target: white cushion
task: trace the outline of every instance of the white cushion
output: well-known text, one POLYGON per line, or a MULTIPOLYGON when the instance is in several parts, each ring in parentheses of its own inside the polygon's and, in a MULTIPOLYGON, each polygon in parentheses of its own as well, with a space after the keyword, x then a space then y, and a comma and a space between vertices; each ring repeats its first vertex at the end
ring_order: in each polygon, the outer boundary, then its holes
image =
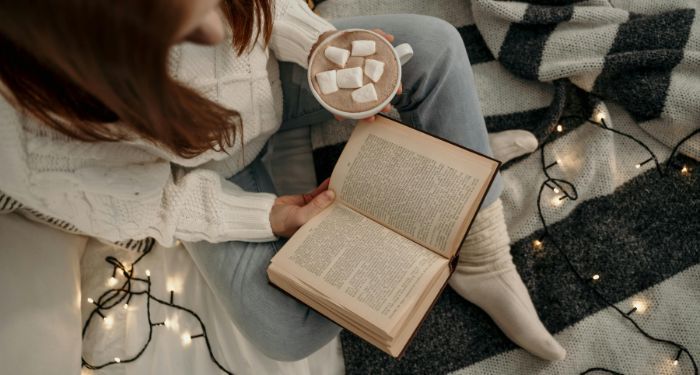
POLYGON ((80 374, 81 359, 80 269, 79 260, 86 243, 85 237, 68 234, 28 220, 16 214, 0 215, 0 372, 4 374, 80 374))

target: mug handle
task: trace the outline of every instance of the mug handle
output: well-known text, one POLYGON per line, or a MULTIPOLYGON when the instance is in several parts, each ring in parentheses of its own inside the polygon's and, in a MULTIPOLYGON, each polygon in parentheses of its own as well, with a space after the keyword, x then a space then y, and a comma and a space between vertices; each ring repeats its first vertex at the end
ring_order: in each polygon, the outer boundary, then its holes
POLYGON ((401 65, 403 65, 409 61, 413 56, 413 50, 411 46, 407 43, 403 43, 395 47, 394 48, 399 58, 401 65))

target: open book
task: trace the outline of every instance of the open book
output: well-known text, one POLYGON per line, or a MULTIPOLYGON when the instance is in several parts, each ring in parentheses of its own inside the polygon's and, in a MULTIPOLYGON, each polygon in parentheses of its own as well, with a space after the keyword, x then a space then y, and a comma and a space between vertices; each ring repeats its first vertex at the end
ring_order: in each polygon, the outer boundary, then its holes
POLYGON ((497 172, 499 162, 477 153, 434 137, 382 116, 378 116, 374 123, 359 122, 346 145, 332 173, 330 186, 336 193, 335 202, 299 229, 271 260, 268 275, 271 282, 317 311, 394 357, 401 354, 441 292, 453 270, 460 246, 497 172))

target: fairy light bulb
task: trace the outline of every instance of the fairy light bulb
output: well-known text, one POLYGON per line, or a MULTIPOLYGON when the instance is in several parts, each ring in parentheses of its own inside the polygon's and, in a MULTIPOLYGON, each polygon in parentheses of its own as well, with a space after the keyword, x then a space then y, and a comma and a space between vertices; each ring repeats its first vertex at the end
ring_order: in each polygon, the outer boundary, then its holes
POLYGON ((128 310, 129 306, 128 302, 127 304, 126 302, 123 306, 124 311, 125 310, 128 310))
POLYGON ((552 206, 557 207, 561 206, 563 202, 563 201, 562 197, 556 196, 552 198, 551 201, 552 206))
POLYGON ((636 164, 635 167, 636 169, 640 169, 641 168, 641 164, 636 164))
POLYGON ((644 313, 647 309, 648 306, 646 302, 642 300, 634 300, 632 304, 633 307, 637 313, 644 313))
POLYGON ((146 269, 145 273, 147 277, 150 277, 151 275, 151 271, 148 269, 146 269))
POLYGON ((116 277, 113 276, 109 278, 107 282, 107 285, 111 287, 116 285, 118 281, 116 278, 116 277))
POLYGON ((556 165, 557 167, 558 168, 563 170, 565 167, 563 159, 559 157, 558 156, 552 164, 551 164, 552 166, 556 165))
POLYGON ((685 176, 688 176, 690 173, 689 169, 685 164, 681 169, 681 174, 685 176))
POLYGON ((560 124, 559 123, 556 127, 556 131, 561 133, 561 131, 562 133, 564 129, 562 125, 560 124))
POLYGON ((114 321, 112 317, 110 316, 106 316, 103 320, 104 324, 106 328, 111 328, 113 325, 114 321))
POLYGON ((87 301, 88 303, 92 304, 94 303, 94 299, 89 297, 88 296, 87 301))
POLYGON ((192 339, 190 335, 191 334, 185 333, 181 335, 181 341, 184 347, 185 346, 189 346, 191 343, 192 339))
POLYGON ((121 359, 119 357, 115 357, 114 360, 114 362, 119 363, 121 362, 121 359))
POLYGON ((676 358, 674 361, 673 359, 672 365, 674 366, 678 366, 679 362, 676 358))
POLYGON ((543 243, 541 240, 537 239, 536 239, 532 241, 532 246, 535 250, 539 250, 543 248, 543 243))
POLYGON ((560 189, 556 187, 553 189, 553 192, 556 194, 560 193, 560 189))
POLYGON ((592 280, 596 281, 600 279, 600 275, 599 274, 595 274, 592 276, 592 280))
POLYGON ((164 326, 169 330, 171 330, 177 332, 179 331, 179 322, 177 317, 176 316, 172 316, 170 317, 165 319, 164 322, 164 326))
POLYGON ((183 280, 179 275, 175 276, 168 275, 166 277, 165 290, 169 293, 179 293, 183 291, 183 284, 184 284, 183 280))
POLYGON ((601 123, 605 118, 605 113, 601 110, 600 110, 596 112, 595 118, 596 122, 601 123))

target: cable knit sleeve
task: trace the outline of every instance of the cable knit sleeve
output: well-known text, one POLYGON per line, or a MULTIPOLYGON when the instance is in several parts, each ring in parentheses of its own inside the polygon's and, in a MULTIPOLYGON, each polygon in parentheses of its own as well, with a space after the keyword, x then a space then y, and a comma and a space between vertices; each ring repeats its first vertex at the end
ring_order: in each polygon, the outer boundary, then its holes
POLYGON ((311 48, 321 34, 327 31, 335 30, 335 27, 323 18, 317 15, 301 0, 276 0, 275 5, 275 17, 270 44, 270 48, 275 52, 276 57, 280 60, 294 62, 307 69, 308 56, 311 48))
POLYGON ((26 133, 22 128, 20 116, 0 109, 0 160, 0 189, 23 204, 46 215, 69 222, 85 234, 112 241, 152 237, 165 246, 172 246, 176 240, 220 242, 232 240, 255 242, 276 240, 270 226, 269 213, 275 198, 272 194, 247 192, 210 170, 197 169, 181 175, 173 173, 169 162, 131 145, 122 143, 86 143, 26 133))

